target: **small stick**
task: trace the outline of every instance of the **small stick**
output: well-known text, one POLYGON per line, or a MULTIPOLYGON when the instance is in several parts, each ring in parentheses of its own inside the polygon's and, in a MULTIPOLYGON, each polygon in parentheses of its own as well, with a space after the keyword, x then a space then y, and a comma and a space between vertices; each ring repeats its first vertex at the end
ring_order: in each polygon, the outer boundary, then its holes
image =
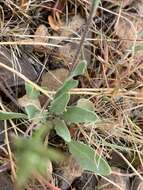
POLYGON ((73 60, 72 63, 71 71, 73 71, 76 66, 78 62, 77 62, 80 55, 80 52, 86 37, 86 35, 88 32, 90 24, 91 23, 94 11, 96 11, 97 8, 100 2, 100 0, 93 0, 92 3, 91 8, 88 19, 87 19, 83 33, 81 39, 79 46, 77 49, 77 51, 73 60))

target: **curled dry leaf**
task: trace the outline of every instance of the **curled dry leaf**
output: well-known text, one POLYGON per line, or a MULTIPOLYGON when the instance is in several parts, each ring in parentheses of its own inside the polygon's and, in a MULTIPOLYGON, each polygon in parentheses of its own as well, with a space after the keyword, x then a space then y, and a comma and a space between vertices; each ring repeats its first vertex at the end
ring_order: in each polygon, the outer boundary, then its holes
POLYGON ((39 26, 36 30, 36 31, 34 35, 34 44, 35 42, 34 49, 39 52, 43 51, 42 52, 46 50, 47 52, 48 48, 46 44, 45 46, 45 43, 48 43, 48 38, 45 38, 49 36, 48 30, 46 26, 42 24, 40 25, 39 26), (39 43, 41 44, 38 44, 39 43))
POLYGON ((27 0, 20 0, 20 5, 21 9, 26 10, 28 2, 30 1, 27 0))
POLYGON ((53 15, 55 16, 57 12, 62 12, 65 7, 67 0, 59 0, 61 1, 56 1, 56 2, 53 9, 53 15))
POLYGON ((59 22, 54 18, 50 15, 49 14, 48 19, 49 24, 54 31, 59 31, 60 27, 60 22, 59 22))

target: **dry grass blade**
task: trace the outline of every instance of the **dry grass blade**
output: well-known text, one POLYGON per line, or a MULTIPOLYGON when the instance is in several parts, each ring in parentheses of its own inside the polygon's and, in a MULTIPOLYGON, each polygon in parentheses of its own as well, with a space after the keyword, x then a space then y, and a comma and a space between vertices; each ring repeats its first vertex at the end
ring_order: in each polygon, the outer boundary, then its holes
MULTIPOLYGON (((6 47, 10 54, 11 68, 0 58, 0 71, 5 70, 8 78, 12 85, 11 90, 7 92, 8 87, 3 88, 0 80, 0 95, 2 100, 1 107, 2 110, 15 111, 14 104, 10 101, 14 98, 13 103, 25 94, 24 83, 28 83, 40 92, 40 100, 38 106, 41 102, 42 112, 49 110, 50 101, 53 100, 57 90, 63 83, 78 63, 80 58, 86 59, 88 67, 87 72, 84 76, 75 77, 74 80, 78 80, 79 86, 69 91, 71 98, 68 106, 72 106, 77 105, 78 98, 84 98, 89 100, 93 103, 94 111, 99 117, 100 121, 96 123, 83 123, 71 125, 70 130, 72 139, 76 139, 90 145, 100 155, 106 158, 113 166, 120 163, 117 167, 123 167, 126 173, 118 173, 113 170, 112 174, 130 177, 131 182, 136 175, 143 181, 142 173, 143 157, 142 149, 143 145, 142 137, 143 131, 143 47, 143 36, 142 27, 143 23, 142 14, 142 0, 135 1, 133 0, 70 0, 14 0, 0 0, 0 47, 6 47), (38 80, 34 80, 22 72, 22 68, 20 63, 23 53, 27 53, 26 62, 31 59, 30 65, 34 68, 38 80), (23 83, 19 85, 13 82, 10 78, 10 74, 16 79, 22 79, 23 83), (116 152, 116 157, 114 157, 114 152, 116 152)), ((15 162, 13 158, 13 152, 11 149, 11 142, 9 138, 9 132, 14 132, 17 136, 21 135, 29 138, 35 130, 30 120, 18 121, 13 120, 6 124, 6 122, 0 134, 5 134, 5 140, 1 147, 2 152, 9 157, 6 158, 1 155, 0 159, 2 163, 0 171, 7 170, 4 164, 9 162, 13 178, 16 178, 15 167, 15 162)), ((52 183, 48 183, 43 177, 34 175, 35 180, 26 185, 27 190, 36 189, 40 185, 42 189, 50 188, 56 190, 56 187, 52 183)), ((53 133, 49 139, 45 139, 45 145, 50 144, 67 152, 67 145, 53 133)), ((113 185, 116 189, 123 189, 119 184, 107 177, 107 181, 113 185)), ((5 79, 3 73, 0 72, 0 78, 5 79)), ((77 189, 86 189, 86 186, 78 187, 77 189)), ((76 189, 74 182, 72 189, 76 189)), ((26 70, 30 70, 27 65, 26 70)), ((65 179, 68 185, 68 179, 65 179)), ((55 180, 57 184, 60 182, 55 180)), ((25 105, 25 100, 22 105, 25 105)))

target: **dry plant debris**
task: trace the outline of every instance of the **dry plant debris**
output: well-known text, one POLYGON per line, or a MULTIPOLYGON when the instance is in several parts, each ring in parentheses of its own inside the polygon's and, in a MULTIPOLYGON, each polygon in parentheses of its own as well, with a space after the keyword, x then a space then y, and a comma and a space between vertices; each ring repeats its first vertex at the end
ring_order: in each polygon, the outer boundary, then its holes
MULTIPOLYGON (((101 122, 85 124, 71 124, 69 128, 71 133, 72 137, 88 144, 111 163, 113 173, 106 180, 97 176, 93 179, 98 179, 98 185, 86 185, 89 179, 82 178, 82 170, 72 156, 67 156, 66 163, 59 165, 53 165, 53 171, 58 167, 61 172, 59 175, 55 172, 49 181, 42 176, 34 176, 27 184, 26 189, 47 189, 58 190, 55 186, 59 184, 59 188, 67 190, 79 188, 74 186, 76 179, 80 177, 79 184, 80 189, 99 189, 104 190, 111 189, 138 190, 142 188, 142 178, 141 173, 143 154, 142 150, 143 144, 142 138, 143 130, 143 17, 143 0, 101 0, 97 10, 93 15, 90 25, 86 29, 86 22, 90 13, 92 1, 88 0, 32 0, 13 0, 0 0, 0 7, 0 102, 1 110, 23 112, 23 108, 29 104, 37 105, 37 109, 41 109, 41 113, 48 109, 50 101, 49 97, 52 99, 57 91, 70 75, 73 61, 75 57, 83 32, 89 30, 85 38, 80 52, 79 59, 86 59, 87 63, 87 69, 84 76, 77 76, 73 78, 79 81, 78 87, 71 90, 72 97, 70 102, 71 106, 76 105, 79 98, 85 98, 93 104, 95 113, 101 118, 101 122), (39 85, 48 97, 43 96, 41 92, 39 100, 30 100, 25 93, 25 82, 14 74, 2 66, 5 65, 15 70, 39 85), (116 160, 113 155, 114 151, 122 155, 122 158, 116 153, 116 160), (114 169, 114 165, 118 167, 114 169)), ((35 123, 25 120, 10 120, 9 123, 0 121, 0 139, 1 143, 0 168, 9 161, 11 167, 1 172, 0 181, 0 186, 4 185, 6 190, 13 189, 12 181, 9 180, 10 176, 15 183, 15 171, 16 165, 12 143, 12 137, 14 133, 17 136, 27 136, 27 128, 32 129, 29 137, 35 130, 35 123), (9 184, 5 184, 5 177, 9 184)), ((68 152, 67 145, 54 132, 44 139, 45 148, 49 142, 49 144, 65 152, 68 152)))
POLYGON ((68 156, 70 157, 67 157, 66 161, 65 161, 59 165, 58 170, 57 168, 55 172, 55 176, 57 176, 57 178, 58 186, 63 190, 65 190, 69 188, 72 184, 75 179, 76 178, 81 176, 83 171, 79 165, 76 161, 74 157, 73 159, 73 156, 68 156))
POLYGON ((44 44, 48 43, 48 38, 47 37, 49 36, 48 29, 45 25, 40 25, 36 30, 34 36, 35 47, 34 47, 36 51, 43 52, 44 50, 48 50, 48 46, 44 45, 38 45, 35 43, 39 43, 44 44))
POLYGON ((58 69, 44 73, 42 77, 42 81, 41 84, 42 86, 48 88, 46 89, 53 91, 51 90, 55 90, 56 91, 63 83, 67 78, 69 74, 69 71, 68 70, 63 68, 60 68, 58 69))
POLYGON ((117 173, 115 174, 110 175, 107 179, 103 178, 105 179, 102 178, 99 183, 98 188, 100 190, 120 190, 118 189, 127 190, 129 189, 129 177, 127 176, 120 176, 120 174, 123 174, 121 169, 117 168, 115 168, 115 167, 111 169, 115 172, 117 173))

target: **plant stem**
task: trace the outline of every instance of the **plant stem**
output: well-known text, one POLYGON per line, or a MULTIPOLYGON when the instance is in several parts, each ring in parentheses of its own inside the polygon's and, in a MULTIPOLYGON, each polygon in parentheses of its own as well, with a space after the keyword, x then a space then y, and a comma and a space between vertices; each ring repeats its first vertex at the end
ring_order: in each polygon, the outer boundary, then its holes
POLYGON ((91 8, 88 19, 87 19, 84 30, 82 36, 79 46, 77 49, 77 51, 73 60, 72 63, 71 71, 73 71, 76 66, 78 63, 78 59, 80 55, 80 52, 82 48, 84 41, 88 32, 91 21, 92 21, 93 13, 96 12, 98 6, 100 2, 100 0, 93 0, 92 3, 91 8))

